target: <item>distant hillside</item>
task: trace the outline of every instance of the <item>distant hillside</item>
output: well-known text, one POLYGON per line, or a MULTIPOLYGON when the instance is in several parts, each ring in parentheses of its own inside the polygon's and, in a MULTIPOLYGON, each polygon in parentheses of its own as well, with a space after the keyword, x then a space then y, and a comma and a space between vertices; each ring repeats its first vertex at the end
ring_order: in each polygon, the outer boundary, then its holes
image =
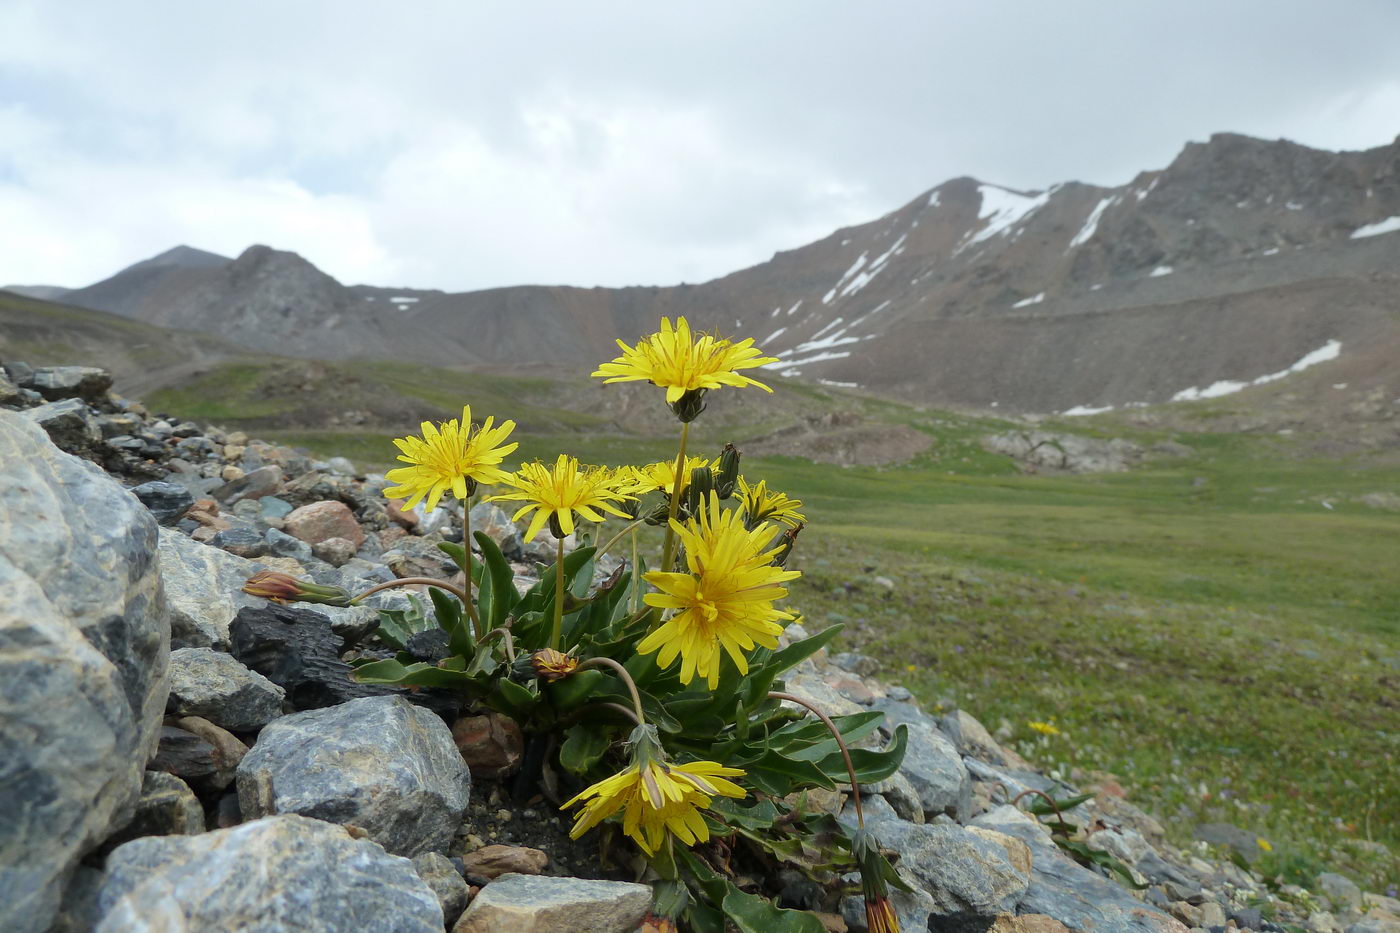
POLYGON ((526 286, 459 293, 342 285, 294 254, 253 246, 235 261, 181 248, 65 296, 65 301, 103 307, 146 321, 219 335, 250 348, 316 358, 398 358, 445 366, 563 364, 573 371, 613 354, 613 337, 633 338, 654 328, 659 316, 685 314, 700 326, 751 337, 782 359, 775 373, 869 390, 918 402, 1037 412, 1081 411, 1159 402, 1251 383, 1311 362, 1371 392, 1386 373, 1350 363, 1358 351, 1388 344, 1400 326, 1400 142, 1363 152, 1330 153, 1289 143, 1220 133, 1204 143, 1189 143, 1172 163, 1112 189, 1070 181, 1041 192, 1019 192, 965 177, 946 182, 889 214, 706 284, 622 289, 526 286))

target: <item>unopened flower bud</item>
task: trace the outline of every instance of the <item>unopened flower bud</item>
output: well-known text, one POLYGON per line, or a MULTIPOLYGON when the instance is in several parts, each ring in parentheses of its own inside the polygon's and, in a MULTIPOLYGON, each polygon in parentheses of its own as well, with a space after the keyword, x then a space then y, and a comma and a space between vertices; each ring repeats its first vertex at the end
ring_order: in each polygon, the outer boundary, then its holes
POLYGON ((772 562, 773 566, 784 567, 793 549, 798 535, 806 525, 799 524, 794 527, 786 529, 781 536, 778 552, 772 562))
POLYGON ((732 496, 738 480, 741 452, 732 444, 726 444, 719 459, 718 469, 715 476, 715 488, 721 500, 727 500, 732 496))
POLYGON ((686 496, 685 505, 688 512, 693 515, 699 513, 702 509, 714 487, 714 476, 708 465, 692 469, 689 485, 686 490, 686 496))
POLYGON ((269 571, 262 571, 247 580, 242 588, 243 592, 282 603, 294 601, 307 602, 340 607, 352 605, 352 598, 348 592, 338 587, 321 585, 301 580, 284 573, 269 571))
POLYGON ((669 513, 668 505, 662 504, 653 508, 646 516, 646 524, 653 526, 664 526, 668 523, 669 513))
POLYGON ((577 659, 552 648, 547 648, 535 652, 531 657, 530 662, 537 677, 548 682, 554 682, 564 679, 574 672, 578 665, 577 659))

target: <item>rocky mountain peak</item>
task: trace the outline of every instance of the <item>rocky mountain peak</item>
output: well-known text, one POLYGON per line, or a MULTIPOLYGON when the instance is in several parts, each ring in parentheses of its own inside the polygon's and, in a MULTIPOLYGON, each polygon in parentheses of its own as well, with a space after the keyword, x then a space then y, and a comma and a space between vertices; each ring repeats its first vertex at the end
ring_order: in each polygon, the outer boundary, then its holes
POLYGON ((174 267, 189 268, 215 268, 224 266, 231 261, 228 257, 185 245, 179 245, 162 253, 136 264, 132 268, 174 267))

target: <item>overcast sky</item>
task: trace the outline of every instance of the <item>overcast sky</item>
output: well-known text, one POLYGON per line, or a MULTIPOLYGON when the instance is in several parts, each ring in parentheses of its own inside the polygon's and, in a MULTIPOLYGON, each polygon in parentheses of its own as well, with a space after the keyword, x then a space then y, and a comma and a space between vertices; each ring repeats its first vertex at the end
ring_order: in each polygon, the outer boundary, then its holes
POLYGON ((683 3, 252 2, 0 0, 0 283, 83 285, 181 242, 233 256, 255 241, 299 252, 342 281, 456 290, 522 283, 659 284, 709 279, 883 213, 952 176, 967 175, 1025 190, 1069 179, 1113 185, 1168 162, 1185 142, 1224 129, 1336 149, 1380 146, 1400 135, 1400 3, 1393 0, 1173 0, 1169 2, 825 2, 814 0, 683 3))

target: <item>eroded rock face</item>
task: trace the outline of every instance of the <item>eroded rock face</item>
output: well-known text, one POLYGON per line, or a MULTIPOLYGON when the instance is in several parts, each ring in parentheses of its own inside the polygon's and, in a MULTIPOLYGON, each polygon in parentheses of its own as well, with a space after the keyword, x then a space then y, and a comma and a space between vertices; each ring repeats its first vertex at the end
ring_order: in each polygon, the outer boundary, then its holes
POLYGON ((933 897, 935 915, 963 915, 990 916, 1015 910, 1030 883, 1028 857, 1023 864, 1014 864, 1005 847, 992 840, 951 823, 918 825, 900 821, 888 821, 879 826, 879 840, 901 852, 900 866, 918 880, 918 886, 933 897))
POLYGON ((57 912, 61 890, 79 857, 130 818, 141 789, 144 764, 153 752, 166 700, 169 624, 156 563, 156 523, 144 507, 98 468, 57 450, 37 425, 19 415, 0 410, 0 723, 0 877, 0 930, 45 930, 57 912))
POLYGON ((332 707, 284 716, 265 728, 237 771, 241 812, 248 818, 275 813, 294 813, 360 827, 390 852, 412 856, 447 848, 467 806, 471 787, 470 774, 442 718, 397 696, 363 698, 332 707))
POLYGON ((409 860, 390 855, 374 842, 354 839, 342 827, 293 815, 280 815, 196 836, 147 837, 129 842, 112 852, 98 897, 98 933, 197 933, 235 929, 257 933, 296 930, 311 933, 343 933, 349 929, 389 933, 441 933, 445 922, 436 895, 418 875, 409 860))

